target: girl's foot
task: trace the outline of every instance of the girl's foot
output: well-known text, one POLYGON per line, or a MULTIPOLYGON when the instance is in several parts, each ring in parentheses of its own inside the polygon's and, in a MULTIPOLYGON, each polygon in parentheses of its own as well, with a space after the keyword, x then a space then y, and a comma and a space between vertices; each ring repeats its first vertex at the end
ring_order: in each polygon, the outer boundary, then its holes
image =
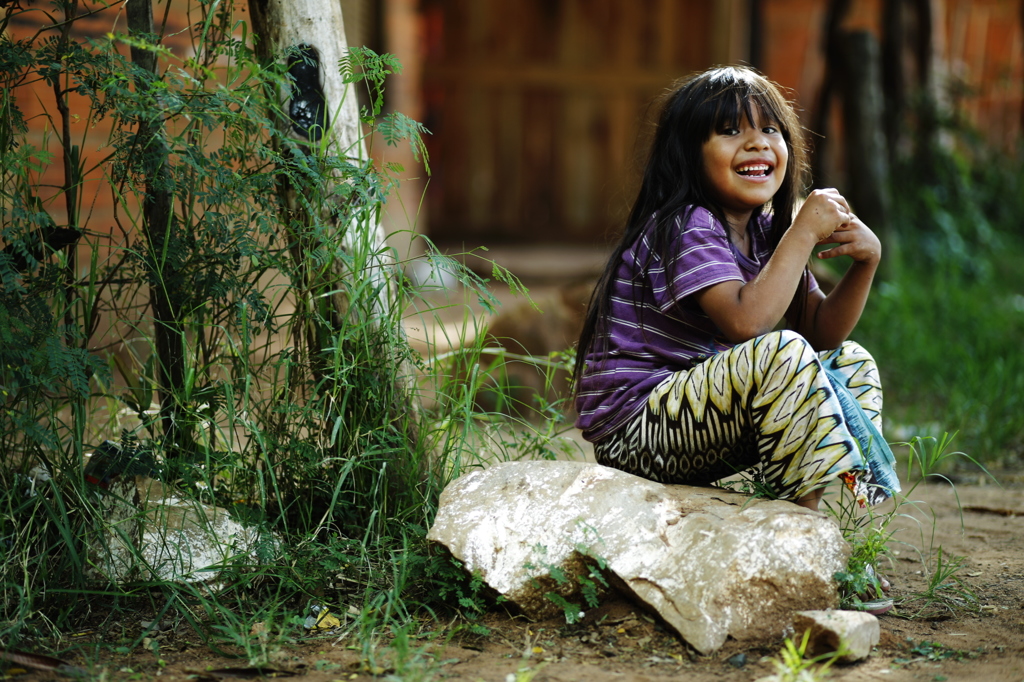
POLYGON ((858 597, 858 603, 854 608, 877 616, 889 612, 894 606, 894 600, 887 597, 891 587, 891 583, 877 572, 871 564, 865 566, 865 573, 872 584, 862 593, 858 597))
POLYGON ((885 577, 878 574, 872 565, 867 565, 865 568, 865 572, 868 576, 870 578, 877 581, 878 586, 883 594, 888 594, 891 588, 891 584, 885 577))

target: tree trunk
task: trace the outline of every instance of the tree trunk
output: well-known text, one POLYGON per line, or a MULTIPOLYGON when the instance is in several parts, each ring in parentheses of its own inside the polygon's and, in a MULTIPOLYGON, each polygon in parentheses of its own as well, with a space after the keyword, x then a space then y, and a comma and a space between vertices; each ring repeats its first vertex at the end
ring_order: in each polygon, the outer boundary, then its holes
POLYGON ((882 83, 885 105, 884 122, 889 163, 894 168, 905 145, 905 134, 907 102, 907 77, 904 58, 904 51, 906 40, 904 0, 884 0, 882 14, 882 83))
POLYGON ((882 72, 885 107, 884 121, 890 165, 906 157, 911 148, 911 134, 917 165, 927 175, 933 163, 933 151, 939 140, 938 112, 942 109, 942 94, 936 85, 936 43, 934 26, 937 12, 931 0, 884 0, 882 16, 882 72), (911 101, 916 101, 915 108, 917 123, 916 130, 908 131, 908 116, 911 101))
POLYGON ((883 100, 881 88, 880 60, 878 43, 872 34, 866 31, 856 31, 845 34, 842 41, 844 86, 841 91, 843 106, 844 136, 848 188, 845 192, 853 209, 879 236, 883 242, 888 241, 889 188, 889 174, 883 125, 883 100))
MULTIPOLYGON (((341 6, 339 0, 251 0, 250 4, 256 41, 256 54, 263 60, 281 59, 288 55, 289 72, 294 81, 291 91, 282 93, 282 110, 288 114, 292 137, 301 143, 326 145, 326 154, 351 157, 364 161, 366 153, 354 89, 343 82, 338 66, 347 53, 341 6)), ((338 222, 338 217, 348 212, 328 212, 324 215, 309 218, 333 221, 341 242, 350 250, 360 237, 367 238, 383 253, 385 236, 378 221, 374 221, 368 234, 338 222)), ((330 296, 330 315, 335 326, 348 314, 348 303, 340 292, 330 296)), ((284 185, 279 189, 287 211, 293 217, 302 211, 295 187, 284 185)), ((374 270, 381 291, 380 314, 387 312, 386 262, 379 262, 374 270)), ((314 244, 298 244, 296 259, 301 264, 314 244)), ((334 278, 344 278, 348 276, 340 262, 335 262, 334 278)))
MULTIPOLYGON (((303 147, 316 144, 327 156, 346 157, 360 163, 368 162, 354 88, 343 82, 338 63, 348 54, 340 1, 336 0, 250 0, 257 55, 266 62, 287 59, 290 81, 288 92, 281 92, 282 111, 289 117, 278 128, 290 130, 290 136, 303 147)), ((369 279, 371 290, 378 292, 368 315, 380 323, 393 325, 396 332, 390 343, 405 343, 395 311, 391 311, 394 289, 391 275, 394 265, 377 213, 353 223, 351 206, 325 206, 319 215, 308 215, 308 204, 282 172, 279 188, 285 224, 298 220, 330 227, 331 238, 311 238, 309 230, 292 235, 292 256, 303 282, 296 292, 296 305, 308 312, 305 328, 296 332, 302 338, 316 386, 329 386, 331 368, 317 360, 332 343, 331 336, 354 317, 367 315, 366 307, 353 311, 340 283, 369 279), (341 244, 347 254, 360 253, 371 254, 358 273, 352 272, 350 259, 334 258, 327 268, 313 269, 310 254, 322 244, 341 244)), ((412 371, 407 363, 396 359, 401 365, 397 373, 394 414, 404 416, 406 435, 414 438, 416 409, 411 390, 412 371)), ((312 189, 323 197, 334 195, 327 186, 312 189)), ((391 349, 382 351, 399 358, 391 349)), ((337 176, 334 183, 346 182, 337 176)))
POLYGON ((827 133, 832 110, 832 99, 835 93, 834 89, 842 68, 842 58, 840 40, 842 23, 850 8, 850 0, 830 0, 825 16, 822 33, 821 51, 825 61, 825 70, 813 115, 811 129, 819 135, 814 137, 810 161, 812 178, 811 183, 812 187, 820 188, 832 184, 827 177, 826 169, 829 164, 829 151, 827 133))
MULTIPOLYGON (((183 426, 186 422, 179 418, 181 411, 178 403, 185 384, 184 328, 180 308, 182 280, 166 255, 179 237, 180 229, 173 212, 173 180, 167 164, 169 153, 163 121, 163 113, 158 106, 150 118, 138 120, 137 149, 142 156, 146 190, 143 205, 143 233, 147 241, 149 260, 155 283, 150 286, 150 300, 154 317, 154 332, 159 374, 160 413, 168 456, 191 445, 191 433, 183 426)), ((126 2, 128 28, 132 35, 146 40, 155 34, 151 0, 126 2)), ((136 78, 136 87, 141 91, 149 90, 153 81, 157 80, 157 54, 134 44, 131 48, 132 61, 147 74, 136 78)))
POLYGON ((926 180, 934 182, 935 153, 940 144, 940 113, 944 107, 943 101, 944 95, 937 86, 935 75, 935 44, 933 27, 935 16, 935 9, 932 5, 932 0, 915 0, 911 3, 915 11, 914 24, 915 31, 911 43, 913 54, 913 60, 917 73, 917 82, 920 98, 918 117, 917 146, 915 163, 924 171, 926 180))

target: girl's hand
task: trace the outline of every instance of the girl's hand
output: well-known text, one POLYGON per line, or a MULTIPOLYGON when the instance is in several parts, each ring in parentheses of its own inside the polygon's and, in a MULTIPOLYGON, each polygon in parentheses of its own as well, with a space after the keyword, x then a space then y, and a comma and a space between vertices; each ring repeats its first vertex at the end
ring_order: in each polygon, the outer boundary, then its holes
POLYGON ((851 221, 835 230, 830 236, 819 241, 819 245, 832 243, 840 245, 817 253, 818 258, 827 259, 845 255, 851 256, 855 262, 870 264, 877 264, 881 256, 881 243, 875 234, 857 217, 853 216, 851 221))
POLYGON ((817 244, 830 243, 826 241, 835 231, 848 226, 854 217, 846 200, 836 189, 831 188, 812 191, 801 207, 790 228, 795 231, 809 234, 817 244))

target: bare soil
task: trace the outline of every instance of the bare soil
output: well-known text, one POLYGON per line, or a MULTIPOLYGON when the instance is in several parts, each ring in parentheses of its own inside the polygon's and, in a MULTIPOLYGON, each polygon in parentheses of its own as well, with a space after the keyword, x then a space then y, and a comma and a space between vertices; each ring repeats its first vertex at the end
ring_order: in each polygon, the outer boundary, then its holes
MULTIPOLYGON (((755 643, 730 641, 715 655, 699 656, 639 609, 624 601, 610 601, 573 626, 560 621, 534 622, 495 612, 484 620, 492 633, 482 638, 424 621, 420 634, 411 638, 403 656, 385 639, 369 658, 354 635, 339 631, 272 647, 275 662, 261 670, 246 670, 246 660, 212 655, 184 625, 160 634, 154 642, 125 655, 101 654, 99 663, 67 660, 87 669, 89 677, 107 680, 204 680, 294 676, 318 682, 370 679, 565 682, 578 680, 638 682, 666 679, 748 681, 771 675, 784 639, 755 643)), ((897 522, 900 529, 891 544, 892 561, 881 570, 890 579, 897 608, 880 618, 881 639, 872 657, 859 663, 831 669, 828 679, 845 681, 974 680, 989 682, 1024 682, 1024 491, 1024 477, 1002 475, 1003 486, 960 481, 955 489, 947 485, 919 485, 897 522), (964 560, 950 588, 938 591, 946 600, 930 603, 922 597, 937 566, 937 548, 942 547, 943 561, 964 560)), ((28 670, 21 674, 15 665, 7 671, 23 680, 59 679, 59 673, 28 670)), ((123 637, 133 637, 129 623, 123 637)))

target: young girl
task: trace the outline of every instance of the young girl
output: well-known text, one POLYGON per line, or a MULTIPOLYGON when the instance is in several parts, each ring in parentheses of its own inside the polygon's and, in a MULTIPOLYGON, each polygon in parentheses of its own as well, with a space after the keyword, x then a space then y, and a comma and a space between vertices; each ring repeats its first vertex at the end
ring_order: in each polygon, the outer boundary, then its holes
POLYGON ((805 166, 803 136, 795 113, 775 85, 749 68, 717 68, 687 79, 670 93, 662 112, 640 189, 622 238, 595 289, 578 346, 575 380, 578 426, 594 445, 597 462, 660 482, 704 485, 748 469, 777 496, 816 510, 825 484, 841 476, 862 504, 875 504, 899 490, 892 455, 880 434, 882 398, 876 366, 864 348, 846 340, 861 315, 881 254, 880 242, 835 189, 815 190, 795 212, 805 166), (817 257, 851 256, 853 262, 838 285, 825 297, 806 266, 816 244, 836 244, 817 257))

